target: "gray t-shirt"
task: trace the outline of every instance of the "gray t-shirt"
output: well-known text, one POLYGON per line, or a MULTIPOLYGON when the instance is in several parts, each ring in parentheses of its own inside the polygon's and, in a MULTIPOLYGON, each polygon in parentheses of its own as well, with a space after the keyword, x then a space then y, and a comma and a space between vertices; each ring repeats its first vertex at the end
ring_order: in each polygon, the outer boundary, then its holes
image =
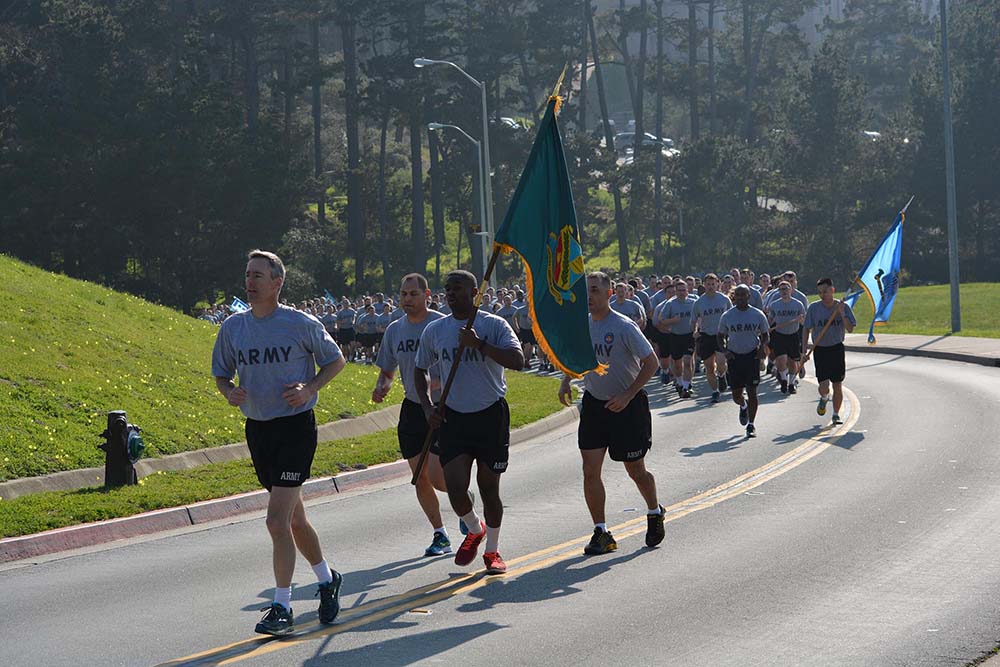
POLYGON ((630 299, 619 301, 617 297, 610 302, 610 306, 612 310, 625 316, 637 324, 641 322, 645 319, 645 314, 644 309, 640 302, 630 299))
POLYGON ((667 291, 661 289, 654 292, 650 298, 651 307, 654 311, 660 304, 668 300, 667 291))
POLYGON ((810 304, 806 312, 804 327, 808 329, 812 329, 811 336, 814 345, 820 347, 829 347, 842 343, 845 338, 845 332, 844 319, 846 318, 852 325, 856 325, 856 318, 850 306, 845 303, 841 306, 841 311, 830 325, 820 341, 816 339, 833 315, 837 307, 837 301, 828 309, 820 300, 810 304))
POLYGON ((405 397, 412 402, 420 403, 420 398, 415 386, 414 371, 421 335, 431 322, 447 317, 436 311, 428 311, 427 317, 420 323, 415 324, 405 317, 391 323, 385 332, 375 363, 382 371, 393 372, 398 366, 403 385, 405 397))
POLYGON ((635 291, 635 298, 639 300, 642 304, 645 313, 651 313, 652 309, 651 301, 648 295, 642 290, 635 291))
POLYGON ((355 329, 358 334, 371 334, 376 333, 376 322, 377 316, 373 314, 369 314, 365 313, 358 316, 355 322, 355 329))
POLYGON ((309 382, 316 374, 316 365, 325 366, 338 360, 342 355, 340 349, 320 322, 314 317, 280 304, 275 311, 265 318, 255 318, 250 310, 231 316, 221 326, 216 339, 212 355, 212 376, 231 379, 239 375, 239 386, 247 391, 247 400, 241 407, 242 414, 251 419, 263 421, 305 412, 316 405, 316 397, 304 406, 292 407, 281 397, 288 384, 309 382))
POLYGON ((354 323, 357 312, 349 307, 337 312, 338 329, 343 330, 354 330, 354 323))
POLYGON ((634 322, 627 317, 613 310, 600 320, 590 319, 589 328, 595 354, 599 363, 608 365, 608 372, 602 376, 594 372, 586 373, 583 378, 586 391, 597 399, 606 401, 626 390, 635 380, 641 368, 641 360, 653 352, 652 347, 634 322))
POLYGON ((676 296, 661 304, 654 315, 654 324, 664 320, 676 317, 681 317, 680 321, 673 323, 670 327, 670 333, 676 335, 692 334, 693 330, 691 318, 694 305, 697 299, 695 297, 689 296, 682 300, 676 296))
POLYGON ((501 317, 513 327, 516 320, 517 309, 512 305, 510 306, 504 306, 495 313, 497 316, 501 317))
POLYGON ((376 315, 376 333, 384 333, 389 325, 392 321, 391 312, 387 311, 380 314, 376 315))
POLYGON ((715 336, 718 332, 720 319, 723 314, 733 306, 729 298, 717 291, 714 296, 710 296, 706 293, 697 299, 692 310, 692 327, 700 318, 699 333, 715 336))
MULTIPOLYGON (((467 413, 476 412, 486 409, 505 395, 506 387, 503 366, 475 349, 465 348, 462 353, 463 357, 446 401, 447 407, 458 412, 467 413)), ((415 364, 417 368, 428 369, 435 363, 440 363, 441 378, 447 378, 454 359, 458 353, 459 332, 468 322, 449 316, 434 321, 426 327, 421 337, 415 364)), ((474 329, 478 337, 493 346, 502 349, 520 350, 521 346, 509 324, 501 318, 491 313, 479 312, 475 318, 474 329)))
POLYGON ((405 311, 401 307, 397 307, 391 311, 390 316, 390 321, 394 322, 401 318, 405 317, 405 311))
MULTIPOLYGON (((775 289, 766 294, 764 299, 765 313, 770 307, 771 303, 781 298, 779 289, 775 289)), ((808 309, 809 303, 808 296, 796 289, 791 294, 792 298, 802 304, 803 309, 808 309)))
POLYGON ((720 321, 719 333, 728 336, 727 348, 735 354, 746 354, 757 350, 759 343, 759 336, 768 332, 769 328, 767 319, 763 312, 755 307, 749 306, 746 310, 742 311, 735 306, 724 313, 720 321))
POLYGON ((756 289, 750 287, 749 292, 749 305, 759 310, 763 311, 764 307, 763 298, 760 292, 756 289))
POLYGON ((780 298, 775 300, 771 300, 768 305, 768 318, 771 323, 776 326, 775 332, 787 335, 797 333, 801 322, 801 318, 805 315, 806 309, 798 300, 791 298, 787 303, 780 298))
POLYGON ((336 330, 337 322, 337 318, 335 313, 327 313, 319 318, 324 327, 328 332, 332 332, 336 330))
POLYGON ((518 309, 516 315, 519 328, 530 330, 533 324, 529 307, 526 305, 518 309))

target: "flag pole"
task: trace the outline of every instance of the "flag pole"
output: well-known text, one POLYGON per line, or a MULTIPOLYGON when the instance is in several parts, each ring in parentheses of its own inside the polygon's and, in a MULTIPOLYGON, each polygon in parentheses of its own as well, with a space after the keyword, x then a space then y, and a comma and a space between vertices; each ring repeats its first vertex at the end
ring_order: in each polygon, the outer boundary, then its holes
MULTIPOLYGON (((474 301, 474 307, 464 329, 468 331, 473 329, 474 323, 481 304, 483 295, 489 285, 489 281, 500 253, 498 245, 494 243, 492 254, 477 295, 474 301)), ((454 358, 439 401, 437 412, 440 416, 444 417, 446 410, 445 404, 462 357, 464 348, 460 335, 458 353, 454 358)), ((411 479, 411 485, 416 485, 426 460, 436 430, 429 427, 421 451, 420 456, 411 479)))

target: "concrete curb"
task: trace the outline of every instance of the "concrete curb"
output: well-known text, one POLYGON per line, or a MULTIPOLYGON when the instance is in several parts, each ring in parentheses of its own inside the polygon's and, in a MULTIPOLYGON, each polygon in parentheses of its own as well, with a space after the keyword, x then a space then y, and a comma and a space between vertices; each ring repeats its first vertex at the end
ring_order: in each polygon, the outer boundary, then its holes
MULTIPOLYGON (((48 475, 18 479, 0 483, 0 498, 8 500, 25 495, 48 491, 74 490, 87 487, 100 486, 104 479, 104 466, 55 473, 48 475)), ((135 466, 139 479, 159 471, 171 471, 189 469, 209 464, 250 458, 250 454, 245 441, 218 447, 189 451, 153 459, 141 459, 135 466)), ((362 416, 326 423, 318 427, 318 438, 320 442, 364 435, 396 427, 400 406, 397 404, 362 416)))
POLYGON ((992 367, 1000 367, 1000 356, 981 355, 966 353, 928 349, 895 347, 883 345, 861 345, 845 343, 845 350, 851 352, 889 354, 904 356, 913 356, 970 363, 992 367))
MULTIPOLYGON (((19 537, 0 539, 0 563, 6 563, 168 530, 193 526, 265 509, 268 495, 264 490, 250 492, 175 508, 163 509, 127 517, 67 527, 19 537)), ((410 475, 409 465, 405 459, 329 477, 308 480, 303 486, 303 496, 307 499, 323 497, 382 483, 410 475)), ((573 406, 511 432, 511 445, 520 444, 580 419, 578 408, 573 406)))

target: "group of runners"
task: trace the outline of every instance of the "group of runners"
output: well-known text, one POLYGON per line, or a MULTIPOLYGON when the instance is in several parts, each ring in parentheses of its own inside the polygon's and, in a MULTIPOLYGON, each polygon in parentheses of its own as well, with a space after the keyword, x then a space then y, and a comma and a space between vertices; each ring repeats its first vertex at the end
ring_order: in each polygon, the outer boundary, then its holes
MULTIPOLYGON (((856 324, 850 308, 834 299, 832 280, 819 280, 820 301, 802 303, 794 291, 794 274, 783 274, 774 291, 710 274, 698 281, 676 277, 652 278, 649 290, 638 280, 615 284, 605 272, 586 275, 590 338, 598 361, 607 366, 606 374, 584 374, 578 443, 582 458, 584 495, 595 529, 584 553, 605 554, 618 547, 606 524, 602 470, 606 456, 622 463, 646 505, 646 546, 655 548, 664 538, 664 513, 653 476, 643 462, 652 444, 651 412, 645 386, 659 372, 664 383, 673 378, 681 397, 690 397, 695 352, 704 365, 714 401, 730 386, 748 437, 753 437, 762 360, 772 356, 783 388, 795 390, 802 337, 812 332, 820 391, 819 414, 825 414, 832 383, 835 423, 839 418, 844 367, 843 334, 856 324)), ((454 555, 456 565, 470 565, 482 547, 486 573, 495 575, 507 572, 499 547, 503 512, 499 480, 508 467, 510 426, 504 371, 524 369, 530 350, 520 322, 515 293, 498 295, 504 308, 514 308, 514 314, 480 310, 471 329, 465 327, 476 306, 477 280, 469 271, 451 271, 444 280, 444 299, 437 310, 425 276, 412 272, 401 279, 398 316, 386 326, 374 363, 380 369, 371 400, 382 403, 398 374, 405 390, 397 430, 400 451, 416 476, 416 497, 433 533, 424 555, 437 556, 453 552, 437 493, 445 492, 464 536, 454 555), (441 403, 441 383, 462 356, 447 398, 441 403), (471 487, 474 462, 482 514, 476 508, 477 497, 471 487), (426 440, 431 444, 424 465, 419 464, 426 440)), ((220 328, 213 351, 212 372, 220 393, 246 416, 246 438, 258 480, 270 492, 266 522, 272 541, 276 593, 255 631, 280 636, 295 630, 290 601, 296 549, 308 560, 318 580, 319 621, 332 624, 338 613, 342 575, 329 567, 302 503, 300 487, 308 477, 317 441, 314 407, 318 391, 346 366, 345 352, 316 316, 279 303, 285 267, 275 254, 255 249, 247 256, 246 287, 250 310, 227 319, 220 328)), ((568 406, 573 395, 569 377, 558 389, 559 399, 568 406)))

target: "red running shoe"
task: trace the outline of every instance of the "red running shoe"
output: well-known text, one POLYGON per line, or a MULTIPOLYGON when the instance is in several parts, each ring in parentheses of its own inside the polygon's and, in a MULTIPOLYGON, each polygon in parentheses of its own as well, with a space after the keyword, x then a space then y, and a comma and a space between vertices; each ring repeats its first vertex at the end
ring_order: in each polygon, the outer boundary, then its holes
POLYGON ((505 574, 507 570, 507 566, 498 552, 486 552, 483 556, 487 574, 493 575, 500 574, 505 574))
POLYGON ((481 531, 477 534, 468 534, 457 551, 455 557, 455 563, 462 566, 469 565, 474 559, 477 553, 478 547, 485 537, 486 533, 486 524, 481 520, 481 531))

